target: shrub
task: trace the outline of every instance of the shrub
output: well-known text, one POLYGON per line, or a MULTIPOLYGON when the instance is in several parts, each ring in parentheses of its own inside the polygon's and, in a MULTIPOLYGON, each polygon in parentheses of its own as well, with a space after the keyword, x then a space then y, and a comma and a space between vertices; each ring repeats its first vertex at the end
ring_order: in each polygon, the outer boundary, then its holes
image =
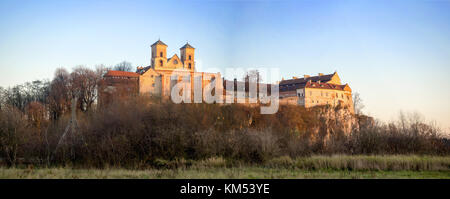
POLYGON ((296 167, 309 169, 324 168, 359 169, 361 164, 373 169, 382 168, 397 169, 396 166, 422 169, 431 167, 426 161, 413 164, 391 160, 383 162, 365 159, 363 163, 359 160, 347 159, 340 161, 317 158, 313 160, 298 158, 319 155, 347 154, 358 155, 406 154, 429 155, 450 155, 449 141, 441 137, 437 128, 417 120, 401 120, 397 123, 367 123, 355 129, 349 134, 342 134, 339 124, 330 129, 320 116, 320 108, 307 109, 297 106, 280 106, 278 113, 271 115, 260 115, 258 106, 250 107, 238 104, 225 105, 211 104, 173 104, 169 102, 156 103, 145 98, 138 97, 123 101, 114 101, 99 109, 92 109, 84 113, 78 113, 76 131, 72 138, 58 146, 59 141, 69 122, 70 115, 63 115, 57 120, 40 121, 38 126, 34 120, 27 120, 25 114, 17 109, 3 106, 0 110, 0 158, 6 160, 9 165, 14 165, 20 159, 31 164, 58 165, 70 165, 78 167, 118 167, 141 168, 153 167, 162 168, 186 168, 194 161, 201 161, 196 166, 209 165, 231 165, 243 163, 260 163, 269 166, 282 166, 296 165, 296 167))

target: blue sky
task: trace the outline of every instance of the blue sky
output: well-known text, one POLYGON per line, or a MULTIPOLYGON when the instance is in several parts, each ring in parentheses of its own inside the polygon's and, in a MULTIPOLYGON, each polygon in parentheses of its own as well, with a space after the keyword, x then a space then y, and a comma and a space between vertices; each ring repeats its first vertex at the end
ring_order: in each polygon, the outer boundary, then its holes
POLYGON ((92 67, 99 64, 112 65, 126 60, 136 65, 150 65, 150 45, 159 38, 168 45, 168 55, 178 53, 180 47, 188 40, 196 49, 196 61, 206 68, 247 67, 279 67, 284 78, 309 74, 338 72, 344 83, 349 83, 353 90, 360 93, 366 106, 365 112, 385 121, 395 119, 400 110, 422 113, 427 120, 434 120, 446 130, 450 130, 450 18, 450 0, 416 0, 366 1, 362 0, 346 1, 283 1, 154 1, 84 0, 46 1, 0 0, 0 86, 5 87, 37 79, 51 79, 56 67, 72 68, 77 65, 92 67))

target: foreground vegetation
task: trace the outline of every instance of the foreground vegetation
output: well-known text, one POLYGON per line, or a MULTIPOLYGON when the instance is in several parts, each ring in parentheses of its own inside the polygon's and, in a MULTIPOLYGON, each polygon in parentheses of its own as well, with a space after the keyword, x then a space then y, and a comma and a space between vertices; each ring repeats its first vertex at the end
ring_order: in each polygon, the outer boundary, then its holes
POLYGON ((149 103, 148 99, 139 98, 116 102, 101 109, 78 114, 76 130, 62 139, 63 133, 67 132, 70 116, 66 116, 57 120, 42 120, 37 127, 32 119, 13 107, 7 106, 0 109, 0 158, 5 166, 14 166, 20 164, 31 164, 37 167, 60 167, 73 166, 81 168, 117 168, 144 169, 159 168, 167 162, 178 160, 189 160, 200 161, 215 157, 222 157, 226 159, 261 165, 277 158, 288 157, 293 159, 317 155, 345 154, 350 155, 421 155, 444 156, 450 155, 450 141, 440 135, 439 129, 413 118, 402 119, 396 123, 385 124, 357 118, 353 126, 348 126, 348 119, 328 118, 322 115, 330 111, 339 111, 326 106, 309 109, 296 106, 281 106, 277 114, 261 115, 259 107, 249 107, 240 105, 149 103))
POLYGON ((292 159, 288 157, 282 157, 270 160, 265 165, 251 165, 223 159, 224 158, 211 158, 200 161, 188 161, 184 160, 168 161, 158 169, 149 169, 139 170, 114 168, 94 169, 50 168, 36 168, 32 167, 16 168, 0 168, 0 178, 46 178, 68 179, 89 178, 106 178, 110 179, 125 178, 142 179, 205 178, 217 178, 224 179, 233 178, 256 179, 254 178, 273 179, 301 179, 334 178, 338 179, 342 178, 359 179, 368 178, 372 179, 377 178, 387 178, 391 179, 408 178, 439 178, 450 179, 450 157, 420 156, 340 156, 315 156, 304 158, 292 159))
POLYGON ((193 169, 161 170, 137 170, 115 169, 71 169, 63 168, 43 169, 31 170, 6 168, 0 168, 0 179, 411 179, 450 179, 450 172, 432 171, 345 171, 323 170, 313 171, 282 169, 278 169, 255 167, 245 167, 243 168, 227 168, 193 169))

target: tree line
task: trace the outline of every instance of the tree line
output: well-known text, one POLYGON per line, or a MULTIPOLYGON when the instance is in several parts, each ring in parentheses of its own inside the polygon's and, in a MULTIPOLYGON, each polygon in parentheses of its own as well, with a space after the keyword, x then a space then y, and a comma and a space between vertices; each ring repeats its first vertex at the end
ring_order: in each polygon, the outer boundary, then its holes
POLYGON ((277 114, 261 115, 258 106, 251 107, 240 104, 221 105, 215 104, 175 104, 146 96, 131 96, 126 100, 116 99, 101 109, 94 105, 99 95, 96 88, 102 76, 109 68, 127 70, 127 63, 122 63, 112 67, 97 66, 95 70, 80 66, 76 67, 70 72, 63 68, 58 68, 52 80, 35 81, 7 88, 0 88, 0 163, 12 166, 19 164, 30 164, 40 166, 69 166, 102 168, 108 166, 134 168, 158 167, 171 160, 200 160, 218 156, 234 161, 260 163, 282 156, 298 157, 319 154, 419 154, 446 155, 450 154, 450 142, 442 136, 442 131, 415 115, 402 115, 397 122, 384 123, 375 121, 361 114, 355 116, 356 123, 350 132, 345 133, 344 128, 345 121, 341 121, 338 117, 330 119, 325 116, 332 109, 340 109, 327 106, 308 109, 298 106, 281 106, 277 114), (71 101, 76 97, 77 126, 74 133, 61 144, 62 137, 71 121, 71 101))
POLYGON ((56 120, 64 114, 70 111, 70 105, 72 98, 77 97, 77 110, 84 112, 89 111, 98 98, 98 92, 97 90, 98 84, 104 74, 109 70, 132 71, 132 63, 124 61, 111 67, 106 67, 103 65, 98 65, 93 69, 83 66, 77 66, 70 72, 64 68, 57 68, 54 73, 54 77, 51 81, 47 80, 37 80, 14 86, 7 88, 0 87, 0 108, 7 106, 12 106, 30 116, 35 116, 30 118, 37 120, 46 117, 52 120, 56 120))

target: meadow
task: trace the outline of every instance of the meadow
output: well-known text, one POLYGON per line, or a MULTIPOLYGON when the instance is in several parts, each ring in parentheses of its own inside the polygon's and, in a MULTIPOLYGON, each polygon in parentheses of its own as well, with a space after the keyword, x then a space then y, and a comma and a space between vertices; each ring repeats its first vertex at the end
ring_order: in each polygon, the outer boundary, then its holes
POLYGON ((13 168, 8 168, 4 167, 0 168, 0 179, 131 179, 228 179, 261 179, 373 179, 450 179, 450 157, 446 156, 426 156, 404 155, 376 156, 364 156, 334 155, 332 156, 315 156, 292 159, 286 156, 273 159, 263 164, 251 164, 229 160, 219 157, 211 158, 200 161, 191 161, 182 159, 161 163, 160 168, 140 169, 107 168, 101 169, 94 169, 63 167, 35 168, 31 166, 20 166, 13 168))

